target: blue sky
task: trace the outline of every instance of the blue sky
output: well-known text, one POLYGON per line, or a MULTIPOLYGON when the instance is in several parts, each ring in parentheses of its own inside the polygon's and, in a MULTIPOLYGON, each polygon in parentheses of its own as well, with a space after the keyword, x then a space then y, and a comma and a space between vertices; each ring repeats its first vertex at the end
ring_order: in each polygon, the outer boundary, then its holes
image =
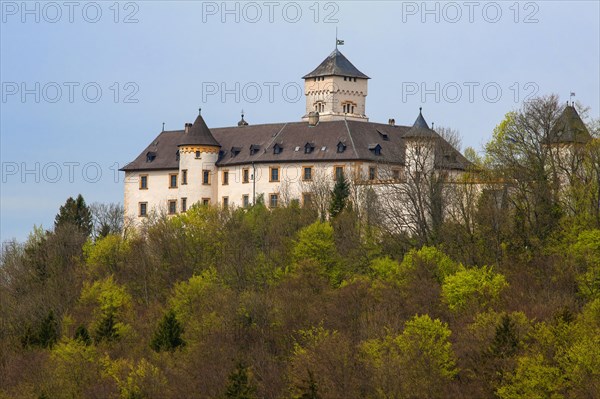
POLYGON ((577 100, 591 108, 591 117, 599 118, 600 105, 600 1, 474 2, 347 1, 335 2, 194 2, 190 1, 76 2, 41 2, 1 1, 0 76, 2 87, 0 122, 2 175, 0 240, 25 239, 35 223, 50 228, 57 210, 69 196, 83 194, 87 202, 123 202, 123 174, 115 171, 134 158, 160 131, 164 121, 166 129, 182 129, 185 122, 193 122, 200 106, 210 128, 236 124, 243 108, 250 124, 299 120, 304 111, 301 77, 316 67, 334 48, 336 27, 345 44, 339 48, 358 69, 370 76, 367 113, 372 121, 384 122, 393 117, 397 124, 412 125, 422 105, 427 121, 459 130, 464 146, 481 149, 505 113, 518 107, 528 95, 557 93, 565 102, 573 91, 577 100))

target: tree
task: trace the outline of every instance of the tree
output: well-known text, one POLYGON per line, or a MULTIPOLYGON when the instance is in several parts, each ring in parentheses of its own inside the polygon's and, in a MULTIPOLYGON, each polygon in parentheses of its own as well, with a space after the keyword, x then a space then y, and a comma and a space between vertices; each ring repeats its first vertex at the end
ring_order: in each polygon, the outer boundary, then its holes
POLYGON ((492 303, 498 298, 501 291, 508 286, 506 279, 502 274, 494 273, 491 267, 472 268, 468 269, 461 266, 460 270, 453 275, 446 277, 442 284, 442 297, 452 311, 460 311, 465 310, 471 306, 475 306, 478 308, 484 308, 492 303))
POLYGON ((333 189, 331 193, 331 200, 329 210, 330 217, 334 218, 340 213, 344 210, 347 201, 350 193, 349 185, 345 177, 342 175, 337 178, 337 179, 333 189))
POLYGON ((87 329, 84 325, 79 325, 75 332, 74 339, 81 342, 86 345, 90 345, 92 342, 91 338, 87 329))
POLYGON ((520 238, 520 245, 535 245, 535 239, 544 239, 556 228, 560 215, 558 199, 557 171, 553 162, 551 147, 548 143, 551 132, 561 112, 557 95, 534 98, 525 102, 521 110, 508 113, 500 124, 494 129, 493 138, 486 146, 487 161, 498 177, 510 183, 510 199, 515 219, 514 238, 520 238))
POLYGON ((229 384, 227 387, 225 396, 229 399, 256 399, 256 389, 250 380, 250 374, 248 370, 248 367, 241 362, 237 363, 236 368, 229 376, 229 384))
POLYGON ((151 348, 156 352, 165 351, 173 351, 177 348, 186 345, 181 336, 183 329, 176 317, 174 310, 169 310, 164 316, 154 333, 154 335, 150 344, 151 348))
POLYGON ((363 355, 373 374, 375 389, 377 398, 412 397, 442 398, 448 396, 447 388, 449 383, 457 373, 455 356, 449 339, 451 332, 446 324, 437 319, 433 320, 427 315, 414 317, 405 323, 404 331, 397 336, 389 335, 382 339, 370 340, 363 343, 361 347, 363 355))
POLYGON ((89 206, 92 217, 93 229, 92 234, 94 238, 103 238, 110 234, 120 235, 123 231, 124 225, 125 225, 124 208, 122 204, 114 203, 99 203, 95 202, 89 206))
POLYGON ((292 258, 297 263, 307 260, 316 262, 330 278, 332 282, 339 282, 341 277, 339 267, 339 257, 336 250, 332 227, 329 223, 317 221, 299 231, 297 240, 292 251, 292 258))
POLYGON ((55 228, 56 230, 65 225, 69 224, 75 226, 88 236, 91 234, 93 225, 91 212, 81 194, 79 194, 76 199, 69 197, 64 205, 60 207, 59 213, 55 216, 55 228))

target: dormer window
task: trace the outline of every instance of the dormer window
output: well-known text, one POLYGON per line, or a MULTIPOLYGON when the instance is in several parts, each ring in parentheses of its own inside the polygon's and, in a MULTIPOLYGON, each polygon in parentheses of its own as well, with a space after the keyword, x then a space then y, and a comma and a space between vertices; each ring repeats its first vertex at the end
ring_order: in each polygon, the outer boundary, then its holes
POLYGON ((231 157, 234 157, 238 155, 241 151, 241 147, 232 147, 231 150, 231 157))
POLYGON ((339 142, 337 145, 337 153, 343 153, 345 151, 346 147, 346 146, 343 142, 339 142))
POLYGON ((146 162, 149 162, 147 163, 154 161, 154 160, 156 157, 156 152, 147 152, 146 157, 146 162))
POLYGON ((381 155, 381 151, 382 147, 378 144, 373 144, 369 145, 369 150, 373 152, 374 154, 378 156, 381 155))
POLYGON ((313 152, 315 147, 314 143, 308 142, 305 145, 304 150, 305 154, 309 154, 313 152))
POLYGON ((388 134, 379 130, 377 130, 377 131, 382 139, 385 141, 389 141, 389 137, 388 134))
POLYGON ((260 149, 260 145, 259 145, 254 144, 250 146, 250 155, 254 155, 258 153, 260 149))
POLYGON ((179 149, 176 153, 176 160, 179 161, 180 161, 180 153, 179 149))
POLYGON ((276 155, 281 153, 283 149, 284 148, 280 145, 279 144, 275 144, 273 148, 273 153, 276 154, 276 155))

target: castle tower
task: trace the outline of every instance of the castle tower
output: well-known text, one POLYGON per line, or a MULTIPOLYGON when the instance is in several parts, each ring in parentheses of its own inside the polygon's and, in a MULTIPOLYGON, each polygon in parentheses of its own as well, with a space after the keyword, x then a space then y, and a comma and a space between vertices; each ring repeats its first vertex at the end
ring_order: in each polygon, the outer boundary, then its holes
POLYGON ((435 167, 436 148, 437 140, 439 136, 435 131, 431 129, 422 114, 422 108, 419 108, 419 114, 412 127, 407 131, 403 137, 406 146, 405 153, 405 166, 409 172, 425 172, 430 171, 435 167))
POLYGON ((184 211, 184 203, 186 209, 193 204, 208 199, 210 203, 215 204, 217 200, 217 181, 218 179, 216 163, 218 160, 220 150, 220 146, 211 133, 201 115, 198 115, 194 123, 186 123, 184 134, 178 146, 179 156, 179 187, 180 209, 184 211))
POLYGON ((308 121, 309 112, 318 112, 320 121, 342 120, 346 119, 351 120, 368 121, 366 114, 366 101, 368 82, 369 77, 361 72, 336 48, 317 68, 303 77, 305 81, 306 111, 302 119, 308 121))

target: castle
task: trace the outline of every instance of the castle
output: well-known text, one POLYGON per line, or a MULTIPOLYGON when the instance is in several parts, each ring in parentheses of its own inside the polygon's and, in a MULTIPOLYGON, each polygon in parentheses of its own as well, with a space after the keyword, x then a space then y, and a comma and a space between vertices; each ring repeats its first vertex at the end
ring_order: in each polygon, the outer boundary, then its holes
POLYGON ((120 170, 125 171, 124 204, 126 218, 139 222, 154 212, 174 215, 185 211, 194 203, 224 206, 248 207, 261 199, 272 209, 295 199, 304 207, 315 200, 315 188, 319 182, 332 183, 342 175, 356 183, 378 186, 403 184, 407 172, 419 168, 415 155, 421 154, 427 167, 442 171, 446 174, 460 174, 470 163, 430 127, 420 111, 413 125, 407 126, 396 125, 392 118, 386 123, 369 122, 366 112, 366 101, 369 77, 360 71, 336 48, 317 68, 303 77, 306 100, 306 109, 301 121, 253 125, 246 122, 243 115, 237 126, 210 129, 200 113, 193 123, 186 123, 183 130, 163 131, 130 163, 120 170))

